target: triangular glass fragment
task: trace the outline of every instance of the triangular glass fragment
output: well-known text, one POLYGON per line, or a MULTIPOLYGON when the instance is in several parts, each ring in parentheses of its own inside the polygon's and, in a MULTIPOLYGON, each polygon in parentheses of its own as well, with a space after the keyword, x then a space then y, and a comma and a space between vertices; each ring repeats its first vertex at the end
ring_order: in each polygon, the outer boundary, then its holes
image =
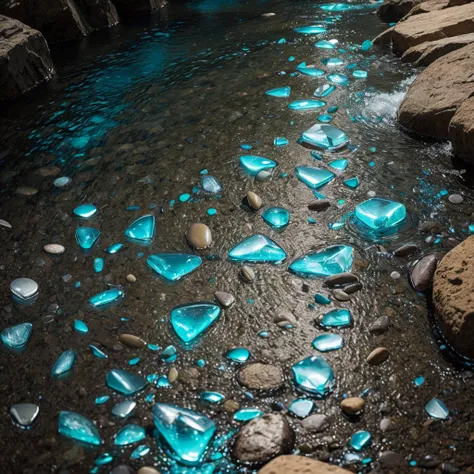
POLYGON ((356 206, 355 213, 356 218, 357 218, 372 229, 379 230, 385 230, 396 225, 405 219, 406 215, 406 209, 403 204, 390 200, 378 198, 373 198, 356 206))
POLYGON ((319 97, 326 97, 330 95, 335 89, 335 85, 325 84, 321 86, 320 86, 315 90, 314 95, 314 96, 319 97))
POLYGON ((98 431, 94 424, 87 418, 77 413, 68 411, 61 411, 59 415, 58 426, 58 430, 60 434, 71 439, 97 446, 101 445, 101 439, 98 431))
POLYGON ((334 173, 327 170, 317 168, 298 166, 295 170, 298 178, 309 187, 314 190, 320 188, 331 181, 335 177, 334 173))
POLYGON ((52 371, 52 376, 59 376, 63 374, 68 372, 73 366, 75 362, 76 356, 74 351, 69 350, 62 353, 53 366, 52 371))
POLYGON ((344 181, 344 185, 352 189, 356 189, 359 185, 360 183, 358 177, 354 177, 344 181))
POLYGON ((324 358, 317 356, 311 356, 293 365, 292 372, 294 382, 297 388, 305 392, 309 393, 317 398, 324 398, 332 391, 334 384, 334 375, 331 367, 324 358))
POLYGON ((152 215, 146 215, 137 219, 129 225, 124 234, 129 238, 134 240, 147 242, 151 240, 154 236, 155 230, 155 217, 152 215))
POLYGON ((79 246, 83 249, 88 250, 92 248, 98 239, 100 235, 100 231, 94 228, 86 227, 83 227, 76 229, 76 240, 79 246))
POLYGON ((329 166, 334 169, 341 171, 342 171, 346 169, 348 165, 348 160, 346 159, 339 159, 341 160, 336 160, 329 163, 329 166))
POLYGON ((107 373, 106 378, 106 383, 108 387, 114 390, 127 396, 132 395, 146 387, 148 385, 148 381, 144 378, 140 376, 126 371, 122 369, 113 369, 107 373))
POLYGON ((171 254, 164 253, 160 254, 150 255, 147 259, 147 264, 162 277, 169 281, 177 281, 179 280, 196 269, 202 264, 202 260, 199 256, 190 254, 171 254))
POLYGON ((286 252, 281 247, 268 237, 262 234, 255 234, 238 244, 230 250, 228 255, 230 260, 238 262, 261 263, 271 263, 278 264, 283 262, 286 258, 286 252))
POLYGON ((291 87, 287 86, 284 87, 278 88, 277 88, 266 91, 265 93, 270 96, 282 98, 286 98, 290 96, 291 91, 291 87))
POLYGON ((274 168, 277 164, 276 162, 267 158, 262 157, 253 155, 244 155, 240 157, 240 164, 245 171, 252 176, 257 175, 260 171, 274 168))
POLYGON ((316 124, 304 132, 301 137, 301 142, 312 147, 330 151, 336 150, 342 148, 347 145, 349 141, 345 133, 341 130, 326 124, 316 124))

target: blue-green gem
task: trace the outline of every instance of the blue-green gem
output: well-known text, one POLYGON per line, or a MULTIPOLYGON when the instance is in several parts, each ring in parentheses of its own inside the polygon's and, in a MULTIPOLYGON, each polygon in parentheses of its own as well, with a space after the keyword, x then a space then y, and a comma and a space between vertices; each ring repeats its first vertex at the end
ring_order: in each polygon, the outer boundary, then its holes
POLYGON ((269 90, 265 92, 265 94, 271 96, 281 98, 286 98, 290 96, 291 92, 291 87, 287 86, 283 87, 282 87, 269 90))
POLYGON ((313 340, 312 344, 315 349, 321 352, 326 352, 330 351, 337 350, 343 347, 343 340, 341 336, 337 334, 326 333, 318 336, 313 340))
POLYGON ((445 420, 449 417, 449 410, 444 403, 440 400, 436 398, 432 398, 425 407, 426 413, 431 417, 436 419, 445 420))
POLYGON ((333 117, 330 115, 326 114, 322 114, 318 116, 318 121, 322 123, 328 123, 332 121, 333 117))
POLYGON ((321 294, 317 293, 314 298, 316 303, 324 305, 327 305, 331 303, 331 300, 325 296, 321 294))
POLYGON ((334 84, 338 85, 345 86, 349 84, 349 80, 347 76, 338 73, 334 73, 327 76, 328 81, 334 84))
POLYGON ((274 145, 279 147, 288 145, 289 142, 287 138, 282 137, 278 137, 274 139, 274 145))
POLYGON ((317 68, 302 66, 304 67, 299 67, 297 68, 298 72, 311 77, 319 77, 323 75, 324 75, 325 71, 322 70, 317 68))
POLYGON ((245 363, 249 359, 251 354, 249 350, 243 347, 239 347, 232 349, 227 352, 226 355, 227 358, 234 362, 241 363, 245 363))
POLYGON ((327 31, 324 27, 317 25, 309 25, 307 26, 299 27, 294 29, 295 32, 302 34, 308 35, 321 34, 326 32, 327 31))
POLYGON ((94 307, 98 307, 106 305, 111 304, 119 300, 125 296, 125 294, 123 290, 116 288, 112 288, 114 289, 107 290, 94 296, 89 299, 89 303, 94 307))
POLYGON ((317 398, 324 398, 332 391, 334 384, 334 375, 331 367, 324 358, 317 356, 311 356, 293 365, 292 372, 294 382, 297 388, 314 396, 317 398))
POLYGON ((82 334, 86 334, 88 331, 88 326, 81 320, 75 320, 74 325, 75 330, 80 333, 82 334))
POLYGON ((233 418, 234 420, 239 421, 249 421, 255 418, 262 416, 264 412, 258 409, 254 408, 243 408, 234 413, 233 418))
POLYGON ((98 431, 94 424, 87 418, 77 413, 69 411, 61 411, 59 415, 58 424, 58 430, 60 434, 71 439, 92 445, 99 446, 101 443, 101 439, 98 431))
POLYGON ((358 177, 354 177, 344 181, 344 185, 352 189, 356 189, 359 185, 360 183, 358 177))
POLYGON ((94 462, 96 466, 101 466, 106 465, 112 462, 113 460, 113 456, 112 456, 108 453, 104 453, 97 457, 94 462))
POLYGON ((148 446, 144 445, 140 445, 133 451, 130 457, 132 459, 140 459, 140 458, 145 456, 146 455, 150 452, 150 448, 148 446))
POLYGON ((129 396, 134 394, 144 389, 148 384, 147 380, 140 376, 126 371, 122 369, 113 369, 107 373, 106 378, 106 385, 110 388, 124 395, 129 396))
POLYGON ((52 376, 59 376, 69 371, 73 366, 75 362, 76 355, 74 351, 69 350, 62 353, 53 366, 52 371, 52 376))
POLYGON ((352 321, 351 312, 346 309, 336 309, 324 314, 320 322, 320 325, 325 328, 330 328, 337 327, 341 328, 350 326, 352 321))
POLYGON ((339 159, 341 160, 336 160, 329 163, 329 166, 334 169, 341 171, 345 170, 347 168, 348 164, 348 160, 344 159, 339 159))
POLYGON ((104 251, 109 254, 114 254, 118 252, 122 247, 123 249, 123 244, 121 243, 116 243, 111 245, 104 251))
POLYGON ((281 264, 286 258, 286 253, 281 247, 268 237, 262 234, 255 234, 238 244, 230 250, 228 256, 230 260, 238 262, 261 263, 266 263, 281 264))
POLYGON ((95 258, 94 261, 94 271, 97 273, 103 272, 102 271, 104 267, 104 262, 103 258, 95 258))
POLYGON ((126 229, 125 234, 128 238, 139 241, 146 242, 150 241, 154 237, 155 229, 155 217, 152 215, 146 215, 137 219, 126 229))
POLYGON ((328 67, 335 66, 339 66, 343 64, 343 61, 339 58, 324 58, 320 61, 326 66, 330 66, 328 67))
POLYGON ((138 357, 137 357, 130 359, 128 362, 128 364, 132 366, 136 365, 140 362, 140 358, 138 357))
POLYGON ((83 249, 88 250, 92 248, 98 239, 100 235, 100 231, 94 228, 86 227, 83 227, 76 229, 76 240, 79 246, 83 249))
POLYGON ((207 210, 207 214, 210 216, 213 216, 217 214, 217 210, 214 208, 210 208, 207 210))
POLYGON ((363 70, 355 70, 352 72, 352 76, 355 78, 360 79, 364 79, 368 77, 368 72, 363 70))
POLYGON ((324 40, 320 40, 314 45, 316 48, 325 49, 333 49, 336 47, 334 43, 330 41, 324 40))
POLYGON ((101 359, 105 359, 109 357, 102 351, 95 346, 93 345, 89 345, 90 348, 94 356, 101 359))
POLYGON ((209 403, 214 404, 218 404, 222 402, 225 398, 225 396, 220 393, 216 392, 201 392, 199 396, 200 400, 209 403))
POLYGON ((417 387, 421 386, 424 383, 425 379, 423 376, 419 376, 415 378, 414 382, 417 387))
POLYGON ((372 229, 379 230, 385 230, 398 224, 404 220, 406 216, 406 209, 403 204, 390 200, 378 198, 373 198, 356 206, 355 213, 356 218, 357 218, 372 229))
POLYGON ((350 441, 350 446, 357 451, 361 451, 370 445, 372 440, 371 433, 367 431, 359 431, 355 433, 354 433, 350 441))
POLYGON ((240 164, 245 171, 250 175, 253 176, 257 175, 260 171, 274 168, 277 164, 276 162, 267 158, 262 157, 253 155, 244 155, 240 157, 240 164))
POLYGON ((288 409, 292 413, 296 416, 300 418, 305 418, 311 414, 315 407, 315 403, 311 399, 299 398, 294 400, 293 400, 288 409))
POLYGON ((338 106, 332 106, 328 108, 328 113, 333 114, 337 112, 339 108, 338 106))
POLYGON ((156 383, 157 387, 162 388, 168 388, 172 387, 171 383, 170 383, 168 378, 166 375, 163 375, 159 376, 157 381, 156 383))
POLYGON ((186 254, 163 253, 151 255, 147 258, 147 264, 163 278, 169 281, 177 281, 198 268, 202 264, 202 260, 198 255, 186 254))
POLYGON ((0 335, 2 342, 10 348, 19 349, 25 346, 30 339, 33 327, 31 323, 23 323, 18 325, 7 328, 2 331, 0 335))
POLYGON ((373 44, 372 41, 368 40, 366 40, 362 43, 361 48, 362 51, 366 51, 370 50, 373 44))
POLYGON ((160 355, 160 358, 167 363, 171 363, 175 361, 177 358, 177 353, 176 348, 172 345, 170 345, 165 348, 160 355))
POLYGON ((322 187, 331 181, 335 177, 334 173, 330 172, 330 171, 318 168, 299 166, 295 168, 296 175, 302 182, 312 189, 318 189, 322 187))
POLYGON ((132 401, 123 401, 114 406, 112 410, 112 414, 117 417, 120 418, 124 418, 128 417, 132 413, 136 406, 136 402, 132 401))
POLYGON ((289 108, 293 110, 299 110, 297 111, 303 110, 303 111, 307 110, 311 110, 323 107, 327 104, 326 103, 322 101, 311 99, 306 99, 308 100, 303 100, 295 101, 289 104, 288 107, 289 108))
POLYGON ((190 198, 191 197, 190 194, 186 193, 182 194, 178 197, 179 201, 183 203, 188 201, 190 198))
POLYGON ((106 395, 98 397, 95 400, 95 404, 98 405, 100 405, 106 403, 110 398, 110 396, 106 395))
POLYGON ((303 133, 300 139, 301 142, 313 147, 330 151, 336 150, 342 148, 347 145, 349 141, 345 133, 341 130, 326 124, 315 124, 303 133))
POLYGON ((74 209, 73 212, 76 216, 83 218, 89 218, 93 216, 97 211, 97 207, 92 204, 82 204, 74 209))
POLYGON ((290 218, 290 213, 286 209, 279 207, 273 207, 266 210, 262 213, 262 217, 265 222, 270 226, 276 229, 280 229, 288 225, 290 218))
POLYGON ((214 176, 208 175, 206 175, 201 178, 201 186, 204 191, 209 193, 216 194, 222 191, 222 186, 220 182, 214 176))
POLYGON ((146 437, 146 433, 144 428, 138 425, 134 424, 129 424, 120 429, 116 435, 115 434, 114 444, 120 446, 126 446, 140 441, 146 437))

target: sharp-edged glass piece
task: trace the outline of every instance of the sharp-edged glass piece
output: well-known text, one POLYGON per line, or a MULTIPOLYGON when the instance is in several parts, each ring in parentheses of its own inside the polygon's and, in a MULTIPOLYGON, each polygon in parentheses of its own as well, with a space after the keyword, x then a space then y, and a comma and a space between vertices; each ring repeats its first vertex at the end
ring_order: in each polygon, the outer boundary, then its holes
POLYGON ((318 121, 322 123, 328 123, 332 121, 333 117, 330 115, 326 114, 322 114, 318 116, 318 121))
POLYGON ((61 411, 59 415, 58 426, 58 430, 60 434, 71 439, 95 446, 99 446, 101 443, 100 435, 95 425, 87 418, 75 412, 67 411, 61 411))
POLYGON ((92 306, 97 307, 104 306, 116 302, 125 296, 124 291, 118 288, 112 288, 114 289, 107 290, 94 296, 89 299, 89 302, 92 306))
POLYGON ((176 348, 172 345, 170 345, 165 348, 160 355, 160 358, 167 363, 171 363, 175 361, 177 358, 177 353, 176 348))
POLYGON ((326 124, 316 124, 304 132, 301 137, 301 142, 312 147, 330 151, 337 150, 347 145, 349 141, 345 133, 341 130, 326 124))
POLYGON ((94 265, 93 263, 94 269, 95 273, 99 273, 103 270, 104 266, 104 259, 99 257, 94 259, 94 265))
POLYGON ((234 362, 243 363, 247 362, 247 361, 250 357, 250 351, 246 348, 242 347, 238 347, 228 351, 226 354, 226 357, 234 362))
POLYGON ((351 312, 346 309, 335 309, 323 315, 319 323, 322 327, 327 328, 335 328, 333 327, 341 328, 350 326, 352 321, 351 312))
POLYGON ((105 359, 109 357, 102 351, 95 346, 93 345, 89 345, 90 348, 94 356, 101 359, 105 359))
POLYGON ((312 99, 309 99, 305 100, 300 100, 292 102, 288 105, 288 108, 299 111, 311 110, 323 107, 326 105, 325 102, 317 100, 312 99))
POLYGON ((126 446, 140 441, 145 438, 146 434, 145 429, 139 425, 133 424, 129 424, 121 428, 117 433, 114 438, 114 444, 118 446, 126 446))
POLYGON ((314 44, 314 46, 317 48, 324 49, 335 49, 338 41, 334 42, 326 40, 321 40, 314 44))
POLYGON ((113 456, 108 453, 103 453, 95 459, 94 464, 97 466, 103 466, 108 464, 112 462, 113 460, 113 456))
POLYGON ((37 417, 39 413, 39 406, 35 404, 29 403, 22 403, 11 406, 9 411, 13 421, 16 425, 22 428, 29 428, 33 424, 37 417))
POLYGON ((324 169, 309 167, 299 166, 295 168, 296 176, 304 183, 313 190, 318 189, 322 187, 328 183, 335 177, 334 173, 324 169))
POLYGON ((155 217, 152 215, 146 215, 137 219, 131 223, 128 227, 125 232, 125 236, 133 240, 144 242, 148 242, 154 237, 155 229, 155 217))
POLYGON ((324 75, 325 71, 314 67, 300 66, 302 67, 297 67, 297 71, 305 75, 312 77, 319 77, 324 75))
POLYGON ((358 177, 354 177, 344 181, 344 185, 352 189, 356 189, 358 187, 360 183, 358 177))
POLYGON ((356 206, 355 213, 356 218, 372 229, 379 230, 385 230, 398 224, 404 220, 406 216, 406 209, 403 204, 390 200, 378 198, 372 198, 356 206))
POLYGON ((82 334, 86 334, 88 331, 88 326, 81 320, 75 320, 74 323, 74 329, 78 332, 82 334))
POLYGON ((267 158, 262 157, 253 155, 244 155, 240 157, 240 164, 243 169, 249 174, 253 176, 257 175, 260 171, 274 168, 277 164, 276 162, 267 158))
POLYGON ((233 419, 237 421, 249 421, 255 418, 262 416, 264 412, 258 409, 254 408, 244 408, 239 410, 233 415, 233 419))
POLYGON ((287 138, 283 137, 278 137, 274 139, 274 145, 279 147, 288 145, 289 142, 287 138))
POLYGON ((148 384, 147 380, 143 377, 126 371, 122 369, 113 369, 107 373, 106 378, 106 385, 110 388, 122 394, 127 396, 132 395, 140 391, 145 388, 148 384))
POLYGON ((320 61, 326 66, 330 66, 328 67, 335 66, 339 66, 343 64, 343 60, 342 60, 339 58, 324 58, 320 61))
POLYGON ((131 459, 140 459, 140 458, 145 456, 146 455, 150 452, 150 448, 148 446, 144 445, 140 445, 134 450, 130 456, 131 459))
POLYGON ((216 177, 209 175, 204 175, 201 179, 201 187, 205 192, 209 193, 216 194, 222 191, 222 186, 221 184, 216 177))
POLYGON ((181 254, 164 253, 151 255, 146 260, 148 265, 163 278, 169 281, 177 281, 197 269, 202 264, 202 260, 199 256, 190 254, 181 254))
POLYGON ((2 342, 9 347, 15 349, 19 349, 25 346, 28 342, 31 336, 32 330, 33 327, 31 323, 23 323, 18 325, 7 328, 2 331, 0 335, 2 342))
POLYGON ((342 171, 346 169, 348 165, 348 160, 346 159, 340 159, 330 162, 329 165, 330 167, 339 171, 342 171))
POLYGON ((325 352, 330 351, 337 350, 343 347, 343 340, 341 336, 337 334, 326 333, 318 336, 313 340, 312 344, 315 349, 321 352, 325 352))
POLYGON ((271 263, 278 264, 283 262, 286 258, 286 252, 281 247, 268 237, 262 234, 255 234, 238 244, 230 250, 228 255, 230 260, 238 262, 261 263, 271 263))
POLYGON ((98 239, 100 235, 100 231, 94 228, 86 227, 82 227, 77 229, 76 230, 76 240, 78 244, 82 249, 87 250, 91 249, 94 245, 98 239))
POLYGON ((364 70, 355 70, 352 72, 352 76, 355 78, 360 79, 366 79, 368 76, 368 72, 364 70))
POLYGON ((334 85, 327 84, 323 84, 323 85, 318 87, 314 92, 314 96, 319 97, 326 97, 328 96, 336 89, 334 85))
POLYGON ((77 216, 83 218, 89 218, 96 214, 97 210, 96 206, 92 204, 81 204, 73 210, 73 213, 77 216))
POLYGON ((120 418, 124 418, 128 417, 132 413, 136 406, 136 402, 132 401, 123 401, 114 406, 112 410, 112 414, 117 417, 120 418))
POLYGON ((276 229, 280 229, 288 225, 290 218, 290 213, 286 209, 279 207, 273 207, 268 209, 267 209, 262 213, 262 217, 265 222, 270 226, 276 229))
POLYGON ((114 254, 116 253, 123 248, 123 244, 121 243, 116 243, 111 245, 104 251, 109 254, 114 254))
POLYGON ((350 441, 350 446, 357 451, 361 451, 367 447, 371 444, 372 437, 370 432, 366 431, 359 431, 355 433, 354 433, 350 441))
POLYGON ((292 374, 294 382, 297 388, 314 396, 317 398, 324 398, 332 391, 334 384, 334 375, 331 367, 325 359, 319 356, 311 356, 293 365, 292 370, 292 374))
POLYGON ((426 413, 431 417, 437 419, 444 420, 448 419, 449 415, 449 410, 444 403, 440 400, 436 398, 432 398, 427 404, 425 408, 426 413))
POLYGON ((76 356, 74 351, 69 350, 62 353, 56 361, 52 369, 52 376, 59 376, 71 370, 75 362, 76 356))
POLYGON ((291 92, 291 87, 287 86, 283 87, 282 87, 269 90, 265 92, 265 94, 274 97, 282 98, 286 98, 290 96, 291 92))
POLYGON ((312 35, 326 33, 326 28, 319 25, 307 25, 309 26, 298 27, 293 30, 296 32, 302 34, 308 35, 312 35))
POLYGON ((207 392, 201 392, 199 396, 200 400, 209 403, 214 404, 218 404, 222 402, 225 398, 226 397, 222 394, 217 392, 209 392, 205 391, 207 392))
POLYGON ((338 85, 344 86, 348 85, 350 81, 348 77, 342 74, 335 73, 327 76, 327 80, 332 83, 338 85))
POLYGON ((325 296, 319 293, 317 293, 314 298, 316 303, 324 305, 327 305, 331 303, 331 300, 325 296))
POLYGON ((303 398, 300 398, 293 400, 288 409, 292 413, 296 416, 300 418, 305 418, 311 414, 315 407, 314 401, 309 399, 303 398))

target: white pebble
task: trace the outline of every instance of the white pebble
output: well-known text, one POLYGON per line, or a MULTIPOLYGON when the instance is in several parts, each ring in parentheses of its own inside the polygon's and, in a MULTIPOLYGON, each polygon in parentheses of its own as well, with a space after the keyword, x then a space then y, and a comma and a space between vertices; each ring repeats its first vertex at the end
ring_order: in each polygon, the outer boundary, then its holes
POLYGON ((393 271, 390 275, 392 279, 397 280, 401 277, 400 273, 396 271, 393 271))
POLYGON ((376 195, 375 191, 368 191, 367 194, 370 198, 371 196, 371 198, 376 196, 376 195))
POLYGON ((65 247, 59 244, 48 244, 44 246, 44 251, 48 253, 48 254, 59 255, 63 254, 65 251, 65 247))

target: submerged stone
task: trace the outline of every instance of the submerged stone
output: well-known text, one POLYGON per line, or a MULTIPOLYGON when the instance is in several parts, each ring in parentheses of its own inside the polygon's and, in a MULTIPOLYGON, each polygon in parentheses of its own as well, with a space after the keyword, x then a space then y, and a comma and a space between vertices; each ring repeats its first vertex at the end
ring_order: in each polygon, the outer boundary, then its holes
POLYGON ((19 349, 25 346, 30 339, 33 327, 31 323, 23 323, 18 325, 7 328, 2 331, 0 335, 2 342, 9 347, 15 349, 19 349))
POLYGON ((202 264, 202 260, 199 256, 190 254, 181 254, 164 253, 151 255, 146 260, 148 265, 163 278, 169 281, 177 281, 198 268, 202 264))
POLYGON ((349 84, 349 80, 348 77, 342 74, 334 73, 336 74, 331 74, 327 76, 328 81, 333 83, 337 85, 345 86, 349 84))
POLYGON ((106 385, 110 388, 124 395, 129 396, 134 394, 140 391, 145 388, 148 384, 147 380, 143 377, 126 371, 122 369, 113 369, 107 373, 106 378, 106 385))
POLYGON ((302 67, 297 67, 297 71, 305 75, 312 77, 319 77, 324 75, 325 71, 314 67, 300 66, 302 67))
POLYGON ((350 446, 357 451, 361 451, 367 447, 371 444, 372 437, 370 432, 366 431, 358 431, 352 436, 350 442, 350 446))
POLYGON ((321 352, 325 352, 330 351, 337 350, 343 347, 343 340, 341 336, 337 334, 326 333, 318 336, 313 340, 312 344, 315 349, 321 352))
POLYGON ((344 185, 352 189, 356 189, 359 185, 360 183, 358 177, 354 177, 344 181, 344 185))
POLYGON ((173 458, 181 463, 192 466, 197 466, 201 464, 210 442, 215 434, 216 428, 215 423, 210 419, 200 413, 169 404, 156 403, 153 409, 153 416, 158 435, 158 442, 168 453, 173 458))
POLYGON ((145 215, 133 221, 125 231, 125 236, 131 239, 138 241, 147 242, 153 239, 155 231, 155 217, 152 215, 145 215))
POLYGON ((274 145, 279 147, 288 145, 289 142, 287 138, 283 137, 278 137, 276 138, 275 138, 273 143, 274 145))
POLYGON ((233 419, 237 421, 249 421, 255 418, 262 416, 264 412, 258 409, 254 408, 244 408, 239 410, 233 415, 233 419))
POLYGON ((436 419, 445 420, 449 417, 449 410, 443 402, 437 398, 433 398, 426 404, 425 409, 426 413, 431 417, 436 419))
POLYGON ((170 318, 173 329, 181 340, 185 343, 190 343, 210 327, 209 326, 215 322, 221 313, 221 308, 217 304, 203 302, 179 306, 172 310, 170 318))
POLYGON ((118 446, 126 446, 140 441, 145 438, 146 434, 145 429, 138 425, 134 424, 130 424, 125 426, 121 428, 117 434, 115 435, 114 444, 118 446))
POLYGON ((318 25, 307 25, 309 26, 298 27, 294 29, 294 31, 301 34, 310 35, 326 33, 327 29, 323 27, 318 25))
POLYGON ((73 212, 76 216, 83 218, 89 218, 96 214, 97 210, 96 206, 92 204, 82 204, 74 209, 73 212))
POLYGON ((75 362, 76 356, 74 351, 69 350, 62 353, 53 366, 52 371, 52 376, 59 376, 64 374, 71 370, 75 362))
POLYGON ((112 414, 117 417, 120 418, 125 418, 129 416, 133 411, 137 405, 136 402, 132 401, 123 401, 114 406, 112 410, 112 414))
POLYGON ((372 198, 356 206, 355 211, 355 217, 372 229, 379 230, 385 230, 398 224, 404 220, 406 216, 406 209, 403 204, 390 200, 378 198, 372 198))
POLYGON ((11 416, 14 423, 15 424, 22 428, 29 428, 33 424, 37 417, 39 413, 39 406, 35 404, 29 403, 21 403, 11 406, 9 411, 11 416))
POLYGON ((61 177, 56 179, 55 179, 53 183, 55 186, 60 188, 65 186, 72 182, 72 179, 68 177, 61 177))
POLYGON ((300 111, 301 110, 310 110, 320 108, 326 106, 325 102, 311 99, 307 99, 309 100, 302 100, 291 102, 287 107, 291 109, 300 111))
POLYGON ((59 415, 58 426, 58 430, 60 434, 71 439, 95 446, 99 446, 101 443, 101 439, 98 431, 94 424, 87 418, 75 412, 67 411, 61 411, 59 415))
POLYGON ((330 125, 322 124, 315 124, 303 133, 300 139, 302 143, 319 149, 331 151, 342 148, 347 145, 349 141, 345 133, 341 130, 330 125))
POLYGON ((240 165, 249 175, 254 176, 258 174, 261 171, 275 168, 278 164, 276 162, 267 158, 262 157, 253 155, 244 155, 240 157, 240 165))
POLYGON ((222 402, 225 398, 225 396, 220 393, 216 392, 201 392, 199 396, 200 400, 209 403, 214 404, 218 404, 222 402))
POLYGON ((346 169, 348 165, 348 160, 346 159, 339 159, 341 160, 336 160, 329 163, 329 166, 334 169, 341 171, 342 171, 346 169))
POLYGON ((35 297, 38 293, 39 288, 37 283, 33 279, 21 277, 14 280, 10 283, 10 290, 16 298, 17 298, 21 301, 29 300, 35 297))
POLYGON ((98 307, 106 305, 111 304, 119 300, 125 296, 125 294, 123 290, 116 288, 112 288, 114 289, 107 290, 94 296, 89 299, 89 303, 94 307, 98 307))
POLYGON ((100 231, 94 228, 86 227, 83 227, 76 229, 76 240, 79 246, 83 249, 88 250, 92 248, 98 239, 100 235, 100 231))
POLYGON ((314 96, 319 97, 326 97, 328 96, 336 89, 334 85, 327 84, 323 84, 323 85, 318 87, 314 92, 314 96))
POLYGON ((308 167, 301 166, 297 166, 295 169, 296 175, 302 182, 312 189, 318 189, 330 182, 335 176, 334 173, 324 169, 308 167))
POLYGON ((335 309, 323 315, 319 322, 320 325, 325 328, 332 328, 334 327, 341 328, 350 326, 352 322, 351 312, 346 309, 335 309))
POLYGON ((226 354, 226 357, 234 362, 243 363, 247 362, 251 355, 249 350, 243 347, 238 347, 228 351, 226 354))
POLYGON ((271 263, 278 264, 283 262, 286 258, 286 252, 281 247, 268 237, 262 234, 255 234, 238 244, 229 251, 228 256, 230 260, 238 262, 261 263, 271 263))
POLYGON ((288 225, 290 218, 290 213, 286 209, 279 207, 273 207, 268 209, 267 209, 262 213, 262 217, 265 222, 270 226, 276 229, 280 229, 288 225))
POLYGON ((204 175, 201 179, 201 186, 204 191, 209 193, 216 194, 222 191, 222 186, 220 182, 214 176, 208 175, 204 175))
POLYGON ((306 392, 318 398, 324 398, 332 391, 334 384, 334 375, 331 367, 324 358, 317 356, 311 356, 293 365, 292 369, 292 374, 295 385, 299 390, 306 392))
POLYGON ((291 92, 291 87, 287 86, 283 87, 282 87, 269 90, 265 92, 265 94, 270 96, 282 98, 286 98, 290 96, 291 92))
POLYGON ((300 398, 293 400, 288 409, 292 413, 296 416, 300 418, 305 418, 311 414, 315 407, 315 403, 312 400, 303 398, 300 398))

